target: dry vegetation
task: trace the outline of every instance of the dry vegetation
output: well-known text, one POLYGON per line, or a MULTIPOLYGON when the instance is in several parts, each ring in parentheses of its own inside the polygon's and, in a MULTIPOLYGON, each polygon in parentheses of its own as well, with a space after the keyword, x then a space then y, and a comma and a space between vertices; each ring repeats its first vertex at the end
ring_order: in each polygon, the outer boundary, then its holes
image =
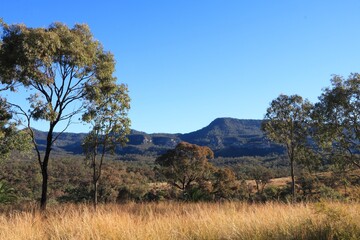
POLYGON ((298 204, 294 205, 277 203, 257 204, 233 203, 178 203, 138 204, 132 203, 121 205, 101 205, 96 213, 90 206, 82 205, 75 205, 57 206, 49 210, 46 217, 34 212, 18 212, 12 211, 8 214, 4 213, 0 215, 0 239, 140 239, 360 239, 360 203, 332 203, 298 204))

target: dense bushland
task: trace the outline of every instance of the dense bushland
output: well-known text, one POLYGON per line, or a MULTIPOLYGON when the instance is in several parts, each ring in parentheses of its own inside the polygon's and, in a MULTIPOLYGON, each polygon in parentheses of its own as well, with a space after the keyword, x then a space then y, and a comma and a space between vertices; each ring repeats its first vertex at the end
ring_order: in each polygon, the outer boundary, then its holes
MULTIPOLYGON (((288 201, 290 196, 290 178, 286 177, 286 173, 281 174, 275 169, 262 166, 252 158, 254 163, 246 162, 235 163, 227 166, 234 173, 236 189, 227 196, 227 192, 223 192, 223 198, 212 198, 210 192, 206 190, 209 185, 204 184, 200 185, 194 184, 189 191, 189 197, 184 199, 181 191, 167 184, 163 178, 156 170, 154 163, 146 162, 105 161, 102 178, 99 184, 99 203, 122 203, 130 201, 143 202, 174 200, 187 201, 212 201, 239 200, 247 202, 288 201)), ((55 156, 49 167, 50 176, 49 183, 49 204, 66 203, 89 203, 91 199, 91 168, 84 161, 82 157, 70 156, 55 156)), ((359 171, 355 170, 344 172, 329 168, 326 173, 310 173, 304 170, 297 179, 298 200, 307 201, 317 201, 324 199, 348 200, 359 199, 360 191, 359 171)), ((30 160, 4 160, 0 166, 2 182, 12 189, 11 195, 17 196, 9 201, 7 205, 1 204, 1 208, 23 208, 20 206, 35 203, 40 195, 41 176, 35 162, 30 160)), ((223 168, 218 164, 217 168, 223 168)))

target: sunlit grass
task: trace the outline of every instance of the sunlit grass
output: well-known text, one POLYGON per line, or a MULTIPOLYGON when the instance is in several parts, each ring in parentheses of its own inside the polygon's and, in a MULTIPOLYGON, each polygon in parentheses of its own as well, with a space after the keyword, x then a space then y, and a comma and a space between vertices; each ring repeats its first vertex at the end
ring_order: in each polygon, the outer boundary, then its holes
POLYGON ((0 215, 0 239, 360 239, 360 203, 334 203, 300 204, 295 205, 274 203, 260 204, 250 204, 234 203, 178 203, 138 204, 132 203, 121 205, 102 205, 98 207, 98 211, 94 212, 90 206, 82 205, 69 205, 57 206, 49 210, 46 216, 33 212, 16 212, 0 215))

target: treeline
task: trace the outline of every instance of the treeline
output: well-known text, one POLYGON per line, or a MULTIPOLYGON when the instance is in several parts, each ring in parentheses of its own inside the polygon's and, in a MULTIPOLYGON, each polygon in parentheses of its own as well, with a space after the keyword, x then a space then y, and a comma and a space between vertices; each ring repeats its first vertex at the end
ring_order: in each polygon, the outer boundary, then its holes
MULTIPOLYGON (((142 202, 165 201, 219 201, 228 200, 252 202, 279 201, 287 202, 291 200, 291 193, 290 178, 285 178, 286 173, 275 168, 265 167, 258 162, 264 159, 252 157, 245 163, 235 163, 225 166, 213 166, 213 170, 223 169, 227 171, 213 172, 194 182, 186 190, 186 194, 181 190, 168 184, 166 178, 159 173, 153 163, 145 162, 136 162, 114 161, 109 159, 105 162, 102 179, 99 183, 99 193, 98 202, 103 203, 123 203, 129 201, 142 202), (214 193, 216 184, 224 189, 221 193, 214 193)), ((92 188, 91 169, 81 157, 70 156, 55 157, 49 167, 49 204, 68 203, 92 203, 93 190, 92 188)), ((346 200, 355 200, 360 198, 360 190, 359 171, 339 171, 329 165, 326 173, 310 173, 302 167, 297 168, 298 175, 297 182, 297 197, 299 201, 317 201, 321 199, 346 200)), ((21 208, 35 204, 39 201, 41 186, 41 175, 35 161, 27 160, 7 160, 2 162, 0 170, 4 185, 0 191, 3 207, 21 208)))

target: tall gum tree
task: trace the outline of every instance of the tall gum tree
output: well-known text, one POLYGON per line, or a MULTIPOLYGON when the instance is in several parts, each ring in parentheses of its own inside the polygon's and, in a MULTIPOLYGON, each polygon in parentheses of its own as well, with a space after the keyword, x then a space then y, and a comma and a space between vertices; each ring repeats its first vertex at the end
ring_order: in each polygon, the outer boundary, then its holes
POLYGON ((342 165, 351 165, 360 168, 360 74, 356 73, 353 73, 346 79, 341 76, 335 75, 331 80, 331 87, 325 88, 322 94, 319 98, 319 102, 315 104, 314 110, 312 115, 315 131, 316 129, 315 139, 321 148, 331 155, 333 159, 342 165))
POLYGON ((289 96, 281 94, 269 104, 271 105, 267 110, 262 127, 263 130, 269 139, 285 146, 290 164, 291 186, 292 199, 294 202, 296 198, 295 185, 294 163, 304 158, 304 152, 308 151, 308 141, 310 121, 310 113, 313 105, 298 95, 293 95, 289 96))
POLYGON ((30 103, 28 107, 12 102, 13 111, 21 117, 30 134, 36 153, 42 176, 42 190, 40 204, 40 209, 45 211, 47 202, 48 176, 48 166, 53 144, 72 122, 73 117, 83 112, 86 108, 85 104, 91 102, 95 92, 104 92, 116 86, 116 79, 113 75, 115 62, 112 54, 105 51, 100 43, 94 39, 88 26, 84 24, 76 24, 72 29, 61 23, 54 23, 46 28, 29 28, 22 24, 9 25, 1 21, 3 32, 1 37, 0 58, 0 79, 2 83, 13 87, 22 92, 21 96, 30 103), (35 120, 47 121, 47 129, 46 147, 44 152, 40 151, 32 126, 35 120), (55 135, 54 128, 60 125, 64 127, 55 135), (23 97, 27 92, 28 96, 23 97), (59 124, 62 121, 65 125, 59 124))

